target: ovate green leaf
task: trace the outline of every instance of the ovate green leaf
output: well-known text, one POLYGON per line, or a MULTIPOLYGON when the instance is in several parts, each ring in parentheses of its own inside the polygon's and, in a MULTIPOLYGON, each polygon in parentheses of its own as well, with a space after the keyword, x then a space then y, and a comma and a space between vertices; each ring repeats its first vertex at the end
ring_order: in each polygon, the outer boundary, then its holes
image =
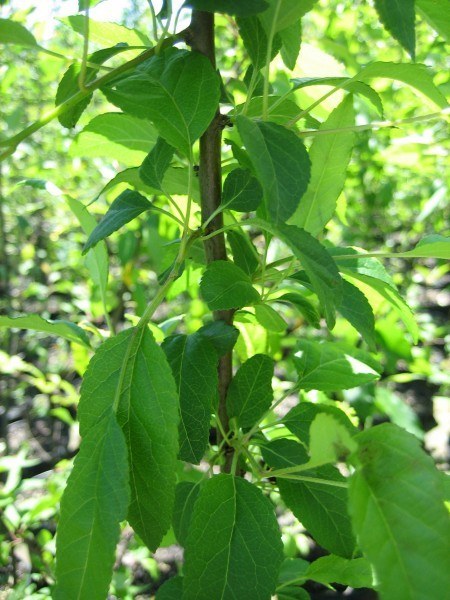
POLYGON ((164 190, 163 185, 164 177, 171 162, 174 154, 174 148, 167 143, 163 138, 159 137, 154 147, 147 156, 139 169, 139 175, 143 182, 150 187, 160 191, 164 190))
POLYGON ((172 370, 178 391, 180 407, 179 442, 180 447, 179 458, 185 461, 198 464, 204 455, 208 442, 209 437, 210 419, 218 383, 217 367, 218 363, 218 356, 211 342, 201 335, 194 334, 190 335, 177 335, 166 338, 162 346, 172 370))
POLYGON ((135 218, 143 212, 151 208, 151 203, 143 196, 137 192, 132 190, 124 190, 113 202, 100 222, 91 233, 83 249, 84 254, 99 242, 107 237, 135 218))
POLYGON ((303 196, 295 213, 290 219, 291 223, 308 231, 314 235, 319 234, 334 214, 338 198, 344 186, 347 170, 355 140, 355 134, 351 131, 345 131, 345 128, 350 128, 354 125, 355 117, 353 105, 353 96, 349 95, 332 111, 328 118, 320 127, 319 132, 324 132, 328 130, 344 129, 344 131, 316 136, 310 148, 311 170, 311 178, 306 192, 303 196))
POLYGON ((287 27, 279 32, 280 37, 282 41, 281 54, 284 63, 288 69, 293 70, 295 67, 300 51, 302 30, 300 21, 297 21, 287 27))
POLYGON ((274 308, 266 304, 259 304, 255 306, 255 316, 258 322, 266 329, 273 332, 280 333, 285 332, 287 328, 287 323, 274 308))
POLYGON ((366 352, 349 347, 344 349, 341 345, 331 342, 320 342, 300 340, 297 345, 297 349, 293 357, 293 363, 298 375, 298 387, 305 390, 315 389, 325 391, 332 391, 352 388, 380 378, 381 367, 366 352))
POLYGON ((286 221, 295 211, 302 196, 305 192, 310 178, 310 163, 308 154, 302 142, 294 132, 274 123, 268 122, 254 122, 242 116, 238 116, 236 120, 239 132, 252 162, 258 178, 262 185, 265 193, 265 201, 268 212, 275 222, 286 221))
POLYGON ((250 212, 257 209, 263 197, 263 191, 259 182, 249 171, 237 168, 230 172, 226 178, 223 187, 221 206, 224 208, 241 212, 250 212))
POLYGON ((371 565, 366 558, 347 559, 334 555, 328 555, 320 558, 311 563, 305 575, 305 579, 311 579, 325 585, 329 585, 335 583, 356 588, 366 587, 370 589, 373 585, 373 581, 371 565))
POLYGON ((380 19, 384 26, 400 43, 407 51, 414 60, 415 57, 415 11, 414 0, 397 0, 393 1, 385 0, 375 0, 374 4, 380 19))
POLYGON ((195 506, 185 550, 184 585, 183 600, 190 600, 205 598, 220 598, 224 600, 230 600, 238 598, 252 598, 252 600, 269 600, 275 590, 278 572, 283 558, 282 544, 278 525, 272 505, 257 487, 242 478, 225 474, 221 474, 208 480, 203 487, 195 506))
POLYGON ((443 598, 448 592, 450 523, 445 505, 441 475, 436 469, 431 458, 420 447, 420 442, 412 435, 392 424, 383 424, 358 434, 356 438, 359 448, 356 454, 357 468, 351 479, 349 494, 349 507, 359 544, 374 568, 382 600, 410 600, 418 598, 443 598))
POLYGON ((310 462, 312 466, 319 466, 328 463, 344 462, 348 455, 355 451, 357 447, 350 434, 348 428, 332 415, 322 412, 317 415, 311 425, 309 434, 310 440, 309 446, 310 462))
POLYGON ((115 558, 115 550, 120 534, 120 522, 126 518, 129 499, 127 453, 124 436, 111 409, 110 410, 94 423, 83 439, 79 453, 75 460, 73 470, 67 483, 61 503, 61 513, 57 537, 56 564, 56 576, 57 582, 54 596, 55 600, 65 600, 69 598, 104 600, 107 595, 115 558))
POLYGON ((206 324, 197 331, 197 334, 208 340, 213 345, 218 356, 222 356, 232 350, 238 338, 239 332, 235 327, 228 324, 221 320, 217 320, 206 324))
POLYGON ((220 95, 220 80, 208 58, 202 54, 175 49, 169 49, 139 66, 134 73, 123 78, 116 82, 102 88, 108 100, 126 112, 136 117, 152 119, 162 138, 188 156, 192 145, 208 127, 217 109, 220 95))
POLYGON ((17 22, 10 19, 0 19, 0 44, 12 44, 26 46, 37 47, 38 45, 36 40, 32 33, 27 30, 24 26, 17 22))
POLYGON ((250 277, 238 267, 232 263, 227 261, 214 261, 208 265, 202 278, 200 284, 201 294, 211 310, 216 310, 236 308, 240 308, 260 302, 260 295, 252 285, 250 277))
POLYGON ((0 316, 0 327, 24 329, 32 330, 46 333, 64 338, 76 343, 89 347, 90 343, 86 332, 81 328, 75 324, 65 320, 47 320, 38 315, 29 314, 25 316, 17 317, 0 316))
MULTIPOLYGON (((237 18, 237 22, 242 40, 247 51, 254 68, 258 71, 264 67, 267 58, 268 42, 266 33, 260 21, 257 17, 248 17, 246 18, 237 18)), ((281 39, 275 35, 272 45, 271 58, 273 59, 277 53, 281 45, 281 39)))
POLYGON ((230 418, 235 418, 239 426, 244 428, 253 426, 264 413, 269 409, 273 399, 272 381, 274 370, 274 360, 267 356, 262 354, 256 354, 241 365, 231 382, 228 390, 226 402, 227 411, 230 418))

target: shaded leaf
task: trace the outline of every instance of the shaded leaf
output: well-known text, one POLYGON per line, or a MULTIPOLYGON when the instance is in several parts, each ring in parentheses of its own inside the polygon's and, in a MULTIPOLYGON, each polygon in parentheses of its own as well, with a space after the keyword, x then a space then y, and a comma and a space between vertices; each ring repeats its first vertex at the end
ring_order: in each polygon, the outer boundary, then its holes
POLYGON ((222 356, 232 350, 238 338, 239 332, 234 326, 228 324, 221 320, 217 320, 206 324, 199 329, 196 333, 209 341, 213 345, 218 356, 222 356))
POLYGON ((275 32, 282 30, 296 22, 312 9, 316 1, 317 0, 268 0, 270 5, 269 9, 262 13, 259 17, 265 28, 269 32, 273 26, 275 32))
POLYGON ((80 327, 75 324, 65 320, 47 320, 38 315, 33 314, 29 314, 25 316, 15 317, 9 317, 0 315, 0 327, 24 329, 32 330, 46 333, 64 338, 72 342, 80 344, 89 347, 90 345, 89 338, 86 332, 80 327))
POLYGON ((265 0, 247 0, 243 3, 242 0, 186 0, 185 5, 186 6, 193 9, 210 12, 218 12, 243 17, 247 17, 262 12, 268 8, 268 2, 265 0))
MULTIPOLYGON (((346 178, 347 170, 355 140, 355 133, 351 131, 344 131, 315 137, 310 149, 311 171, 311 178, 307 189, 294 215, 290 219, 291 223, 308 231, 314 235, 319 234, 334 214, 338 198, 342 191, 346 178)), ((348 95, 330 114, 326 121, 320 126, 319 131, 324 131, 352 127, 355 122, 355 115, 353 105, 353 95, 348 95)))
MULTIPOLYGON (((247 51, 254 68, 258 71, 264 67, 267 57, 268 45, 268 41, 266 33, 260 21, 257 17, 250 17, 246 18, 236 18, 242 40, 247 51)), ((271 53, 272 60, 278 52, 281 46, 281 38, 276 34, 273 39, 271 53)))
POLYGON ((263 197, 263 190, 258 180, 252 176, 250 171, 237 168, 230 172, 226 178, 223 187, 221 206, 226 209, 233 210, 240 212, 250 212, 257 209, 263 197))
POLYGON ((176 576, 169 579, 162 584, 158 589, 155 596, 155 600, 181 600, 183 593, 183 577, 179 576, 176 576))
POLYGON ((356 437, 359 448, 355 457, 357 468, 351 479, 349 493, 349 505, 355 531, 362 550, 373 566, 381 597, 386 600, 411 600, 415 598, 443 598, 448 590, 450 524, 445 506, 441 475, 436 469, 431 458, 420 447, 420 442, 412 435, 392 424, 384 424, 360 433, 356 437))
POLYGON ((286 221, 295 211, 302 196, 305 192, 310 178, 310 161, 306 150, 302 142, 295 133, 277 124, 269 122, 254 122, 242 116, 238 116, 236 120, 239 132, 255 169, 258 178, 264 189, 266 208, 275 222, 286 221))
POLYGON ((178 541, 183 547, 186 543, 186 541, 189 531, 194 505, 198 497, 200 490, 200 484, 188 481, 182 481, 177 484, 175 492, 175 497, 173 517, 173 528, 178 541))
POLYGON ((235 418, 240 427, 245 428, 253 426, 258 420, 270 407, 273 399, 272 380, 274 372, 274 360, 267 356, 262 354, 256 354, 241 365, 237 372, 231 381, 227 394, 226 405, 228 414, 230 418, 235 418))
POLYGON ((354 588, 369 588, 373 587, 373 581, 371 565, 365 558, 346 559, 335 555, 328 555, 320 558, 311 563, 306 573, 306 579, 311 579, 325 585, 336 583, 354 588))
POLYGON ((191 600, 201 598, 216 598, 220 592, 220 598, 252 598, 252 600, 268 600, 275 589, 279 567, 283 558, 283 553, 280 532, 273 508, 270 502, 257 487, 242 478, 222 473, 206 481, 195 504, 190 530, 186 544, 184 574, 184 600, 191 600))
POLYGON ((305 298, 302 294, 295 292, 289 292, 277 298, 277 301, 289 302, 295 306, 309 324, 316 328, 320 328, 320 316, 314 305, 305 298))
POLYGON ((398 0, 394 1, 384 0, 374 0, 374 4, 380 20, 384 26, 392 35, 407 51, 414 61, 415 57, 415 0, 398 0))
POLYGON ((343 279, 343 297, 342 302, 338 310, 341 314, 361 335, 368 345, 371 350, 375 350, 375 320, 372 308, 366 297, 358 288, 347 281, 343 279))
POLYGON ((251 276, 256 271, 259 266, 259 262, 258 255, 254 246, 247 235, 237 230, 232 230, 227 232, 227 238, 230 245, 234 264, 235 264, 246 273, 251 276))
POLYGON ((295 67, 300 51, 302 30, 300 20, 290 25, 279 32, 280 37, 282 41, 281 54, 284 63, 288 69, 293 70, 295 67))
POLYGON ((238 267, 232 263, 227 261, 214 261, 207 266, 200 283, 200 289, 203 297, 211 310, 216 310, 236 308, 240 308, 260 302, 260 295, 252 285, 250 277, 238 267))
POLYGON ((171 162, 174 154, 174 148, 170 145, 162 138, 159 137, 154 147, 147 156, 139 169, 139 176, 146 185, 159 191, 163 191, 164 177, 171 162))

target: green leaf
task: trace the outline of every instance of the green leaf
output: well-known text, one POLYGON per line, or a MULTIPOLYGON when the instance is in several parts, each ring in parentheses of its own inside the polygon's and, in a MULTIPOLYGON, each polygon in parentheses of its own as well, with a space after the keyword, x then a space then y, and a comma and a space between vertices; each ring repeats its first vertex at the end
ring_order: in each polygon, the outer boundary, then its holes
POLYGON ((200 285, 201 294, 211 310, 218 310, 236 308, 240 308, 260 302, 260 295, 252 285, 250 277, 238 267, 232 263, 227 261, 214 261, 208 265, 201 280, 200 285))
POLYGON ((179 576, 175 576, 164 582, 158 589, 155 596, 155 600, 180 600, 183 595, 183 577, 179 576))
POLYGON ((360 433, 356 438, 359 448, 355 458, 357 466, 356 471, 351 478, 349 493, 349 507, 358 541, 365 555, 373 565, 380 595, 385 600, 410 600, 418 598, 444 598, 448 591, 449 551, 450 528, 448 514, 443 501, 444 496, 441 475, 436 469, 431 458, 420 447, 420 442, 412 435, 392 424, 384 424, 360 433))
POLYGON ((315 389, 325 391, 333 391, 355 387, 380 378, 381 366, 377 364, 369 354, 351 347, 347 348, 333 342, 320 342, 300 340, 297 344, 295 353, 293 357, 293 363, 298 375, 297 387, 306 390, 315 389))
POLYGON ((450 238, 435 234, 427 236, 420 241, 413 250, 403 253, 406 256, 425 258, 434 258, 448 260, 450 259, 450 238))
POLYGON ((260 304, 255 306, 255 316, 258 322, 266 329, 273 332, 277 333, 281 333, 285 332, 287 328, 287 324, 284 319, 280 316, 278 312, 270 306, 266 304, 260 304))
POLYGON ((386 78, 401 81, 414 88, 424 95, 441 108, 444 108, 448 106, 447 100, 434 83, 432 71, 425 65, 416 63, 405 63, 383 62, 379 61, 370 64, 363 68, 353 79, 360 81, 366 81, 375 78, 386 78))
POLYGON ((175 489, 175 470, 177 462, 178 444, 178 401, 174 379, 164 353, 154 340, 148 328, 135 327, 124 331, 103 343, 91 361, 82 384, 79 408, 80 428, 82 436, 94 426, 98 416, 110 410, 113 404, 118 404, 117 419, 123 431, 128 449, 130 473, 131 501, 127 518, 134 529, 148 547, 154 551, 159 545, 163 536, 170 527, 175 489))
POLYGON ((305 298, 302 294, 294 292, 290 292, 283 295, 276 300, 278 301, 288 302, 294 305, 297 309, 303 316, 308 323, 315 328, 320 328, 320 316, 317 310, 314 305, 305 298))
POLYGON ((123 433, 117 423, 114 413, 110 410, 97 420, 83 438, 82 444, 66 486, 61 503, 61 514, 58 528, 56 558, 56 576, 57 582, 53 597, 57 600, 72 598, 103 600, 107 595, 115 558, 115 549, 120 536, 120 522, 126 518, 129 499, 127 452, 123 433))
POLYGON ((310 438, 309 448, 310 458, 310 462, 312 466, 320 466, 329 463, 344 462, 347 457, 356 450, 357 446, 351 436, 347 427, 341 423, 330 414, 324 412, 317 415, 311 425, 309 434, 310 438))
POLYGON ((268 600, 275 590, 278 572, 283 556, 281 537, 273 508, 270 502, 257 487, 242 478, 222 473, 206 481, 195 505, 186 546, 184 572, 185 578, 183 600, 192 600, 200 598, 250 598, 254 600, 268 600))
MULTIPOLYGON (((331 552, 340 556, 351 558, 355 547, 355 541, 347 509, 348 495, 346 487, 340 487, 346 481, 337 468, 331 465, 326 465, 321 467, 300 472, 299 475, 307 480, 296 480, 277 477, 277 482, 282 499, 286 505, 314 538, 319 545, 331 552)), ((308 457, 303 447, 295 441, 287 439, 277 439, 261 447, 263 458, 270 466, 276 469, 281 469, 304 464, 308 462, 308 457)))
POLYGON ((37 47, 38 45, 36 40, 32 33, 31 33, 23 26, 19 23, 10 19, 0 19, 0 44, 9 44, 25 46, 37 47))
POLYGON ((282 41, 281 54, 284 63, 288 69, 293 70, 295 69, 296 64, 300 51, 302 30, 300 21, 297 21, 287 27, 279 32, 280 37, 282 41))
POLYGON ((308 402, 301 402, 289 411, 283 418, 283 423, 304 445, 309 446, 310 440, 310 428, 317 415, 324 414, 332 416, 337 422, 346 427, 352 435, 358 431, 343 411, 336 406, 325 404, 315 404, 308 402))
POLYGON ((267 32, 271 31, 272 26, 275 32, 285 29, 300 19, 313 8, 316 0, 269 0, 270 8, 259 16, 267 32))
POLYGON ((218 365, 218 356, 211 342, 201 335, 194 334, 190 335, 176 335, 166 338, 162 346, 172 370, 177 387, 180 409, 179 440, 179 458, 187 462, 198 464, 203 457, 208 443, 211 413, 218 383, 217 369, 218 365))
POLYGON ((226 178, 223 187, 221 207, 225 209, 234 210, 240 212, 250 212, 257 209, 263 197, 263 191, 259 182, 255 177, 253 177, 250 171, 238 168, 230 172, 226 178))
POLYGON ((154 147, 147 156, 139 169, 139 175, 143 182, 150 187, 160 191, 164 190, 163 185, 164 177, 171 162, 174 154, 174 148, 167 143, 163 138, 159 137, 154 147))
MULTIPOLYGON (((257 17, 248 17, 246 18, 237 18, 236 21, 238 25, 240 34, 243 42, 254 68, 258 71, 264 67, 267 57, 268 45, 268 41, 266 33, 260 21, 257 17)), ((271 52, 271 59, 273 59, 279 50, 281 45, 281 37, 275 36, 273 40, 271 52)))
POLYGON ((362 336, 369 346, 370 350, 374 350, 376 345, 375 338, 375 320, 373 311, 371 306, 365 295, 355 286, 345 280, 343 282, 343 297, 342 302, 338 310, 341 314, 362 336))
POLYGON ((84 345, 90 348, 90 342, 87 333, 80 327, 75 324, 65 320, 47 320, 38 315, 29 314, 25 316, 15 317, 9 317, 0 315, 0 327, 24 329, 32 330, 46 333, 64 338, 72 342, 84 345))
POLYGON ((416 9, 419 14, 424 17, 427 22, 448 42, 450 42, 450 6, 447 0, 416 0, 416 9))
POLYGON ((192 145, 207 128, 214 116, 217 109, 220 95, 220 81, 218 76, 207 57, 201 54, 171 48, 140 65, 132 74, 102 88, 108 100, 126 112, 136 117, 151 119, 164 139, 187 156, 190 154, 192 145))
POLYGON ((292 252, 300 261, 323 308, 328 326, 332 329, 335 323, 335 312, 342 302, 343 286, 342 280, 334 261, 325 248, 309 233, 293 225, 285 225, 280 223, 276 226, 262 222, 264 228, 280 239, 291 248, 292 252))
MULTIPOLYGON (((343 131, 336 133, 315 136, 310 149, 311 169, 311 178, 306 192, 303 196, 295 213, 290 219, 291 223, 308 231, 314 235, 319 234, 332 217, 336 209, 336 205, 345 183, 347 170, 355 140, 355 133, 351 131, 343 131)), ((352 127, 355 122, 355 115, 353 105, 353 95, 348 95, 330 114, 326 121, 319 128, 320 132, 337 129, 352 127)))
POLYGON ((382 101, 378 93, 367 84, 360 81, 356 81, 351 78, 343 77, 305 77, 291 79, 294 85, 293 90, 297 90, 306 87, 315 85, 336 87, 337 86, 342 86, 345 82, 345 86, 342 87, 345 91, 361 95, 367 98, 376 109, 381 117, 384 114, 382 101))
MULTIPOLYGON (((72 64, 64 74, 58 86, 54 104, 57 106, 68 100, 78 92, 80 91, 79 82, 79 77, 81 68, 80 64, 72 64)), ((116 54, 127 50, 129 46, 123 45, 119 45, 114 47, 105 49, 92 53, 88 58, 88 62, 94 64, 99 64, 98 68, 90 66, 86 67, 85 84, 94 80, 99 70, 100 65, 116 54)), ((59 123, 68 128, 73 128, 77 123, 81 115, 92 100, 93 94, 91 93, 74 105, 58 116, 59 123)))
POLYGON ((178 542, 183 546, 185 546, 189 532, 194 506, 200 492, 200 484, 188 481, 182 481, 177 484, 175 492, 175 498, 173 516, 173 528, 178 542))
POLYGON ((329 585, 335 583, 355 588, 369 588, 373 587, 373 581, 371 565, 365 558, 357 558, 349 560, 335 555, 328 555, 320 558, 311 563, 305 575, 306 579, 311 579, 325 585, 329 585))
POLYGON ((156 142, 157 138, 156 131, 149 121, 118 113, 107 113, 99 115, 90 121, 86 127, 80 132, 71 147, 70 151, 73 156, 92 157, 104 157, 132 164, 142 161, 145 155, 156 142))
MULTIPOLYGON (((268 97, 268 107, 267 109, 269 121, 281 125, 287 125, 290 121, 295 120, 300 111, 299 107, 294 101, 287 99, 281 99, 280 96, 272 95, 268 97)), ((254 96, 248 104, 245 114, 249 118, 256 120, 261 120, 263 115, 263 96, 254 96)), ((236 113, 239 114, 244 109, 244 104, 241 104, 236 107, 236 113)))
MULTIPOLYGON (((86 257, 86 265, 89 271, 93 283, 98 287, 105 313, 107 309, 106 293, 107 289, 109 264, 106 246, 104 242, 100 242, 97 246, 89 251, 86 257)), ((95 219, 88 211, 84 205, 71 197, 67 197, 68 204, 72 212, 76 217, 79 222, 84 233, 89 236, 95 228, 97 223, 95 219)))
POLYGON ((385 0, 374 0, 374 4, 380 20, 384 26, 392 35, 406 50, 414 61, 415 58, 415 0, 397 0, 393 1, 385 0))
POLYGON ((268 2, 265 0, 247 0, 243 3, 242 0, 186 0, 185 6, 197 10, 211 12, 218 12, 241 17, 246 17, 265 11, 268 7, 268 2))
MULTIPOLYGON (((131 46, 150 46, 151 42, 147 36, 141 32, 135 29, 130 29, 124 26, 114 23, 89 19, 89 41, 98 44, 103 47, 110 47, 120 43, 125 43, 131 46)), ((85 15, 73 15, 60 20, 71 27, 74 31, 82 36, 85 34, 85 15)))
POLYGON ((228 324, 221 320, 217 320, 206 324, 199 329, 196 333, 209 341, 213 345, 215 350, 219 357, 224 355, 231 351, 235 344, 239 335, 239 331, 235 327, 228 324))
POLYGON ((395 289, 396 289, 395 283, 381 262, 377 259, 361 253, 355 248, 348 247, 346 248, 330 248, 329 250, 341 271, 369 276, 383 281, 395 289), (340 258, 343 254, 345 257, 340 258))
POLYGON ((269 122, 254 122, 242 116, 238 116, 236 120, 239 132, 255 169, 257 176, 263 187, 265 194, 265 201, 268 212, 275 222, 286 221, 295 211, 302 196, 305 192, 310 178, 310 163, 308 154, 302 142, 295 133, 277 124, 269 122))
POLYGON ((132 190, 125 190, 115 199, 102 219, 91 233, 83 249, 84 254, 101 241, 141 214, 143 212, 151 208, 151 203, 143 196, 137 192, 132 190))
POLYGON ((274 360, 267 356, 262 354, 256 354, 241 365, 231 382, 227 394, 226 405, 228 414, 230 418, 235 418, 239 426, 243 428, 252 427, 258 420, 270 407, 273 399, 272 380, 274 372, 274 360))
POLYGON ((227 238, 230 245, 234 263, 241 269, 250 276, 253 275, 259 266, 259 260, 258 255, 254 246, 247 235, 237 230, 234 230, 227 232, 227 238))

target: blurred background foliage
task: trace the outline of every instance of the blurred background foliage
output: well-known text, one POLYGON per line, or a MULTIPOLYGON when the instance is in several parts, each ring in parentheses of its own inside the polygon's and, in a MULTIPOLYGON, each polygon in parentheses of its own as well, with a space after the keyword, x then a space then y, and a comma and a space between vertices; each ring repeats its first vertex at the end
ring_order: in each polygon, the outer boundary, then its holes
MULTIPOLYGON (((143 149, 100 143, 100 139, 79 133, 97 114, 114 110, 98 93, 72 133, 54 121, 23 143, 12 157, 0 166, 0 314, 12 316, 35 312, 46 318, 71 320, 90 331, 95 346, 106 332, 99 292, 91 282, 81 251, 86 239, 68 205, 67 196, 89 205, 94 215, 102 215, 121 189, 120 185, 100 195, 103 186, 119 172, 146 157, 143 149)), ((0 598, 47 598, 53 581, 55 524, 59 500, 78 441, 75 417, 80 379, 91 353, 81 345, 31 332, 0 330, 0 445, 0 598)), ((447 198, 448 158, 448 128, 443 118, 359 131, 344 191, 340 198, 337 215, 328 226, 326 239, 336 245, 361 247, 368 251, 407 251, 428 233, 449 235, 450 205, 447 198)), ((450 273, 447 261, 390 259, 385 265, 415 314, 421 332, 416 346, 399 318, 381 302, 376 313, 378 352, 385 369, 381 383, 338 393, 332 396, 363 424, 391 420, 420 437, 443 469, 447 465, 450 374, 450 273)), ((61 57, 16 46, 3 46, 0 70, 2 137, 12 135, 53 107, 57 84, 73 57, 81 57, 83 40, 61 16, 77 12, 77 4, 68 0, 39 7, 30 2, 2 2, 0 16, 22 22, 45 47, 61 57)), ((275 59, 273 93, 284 94, 292 77, 353 74, 373 60, 408 61, 407 55, 380 26, 373 5, 363 0, 323 0, 303 19, 302 48, 296 68, 291 72, 275 59)), ((120 329, 140 314, 157 284, 157 277, 171 262, 177 229, 163 214, 147 213, 109 238, 110 274, 107 302, 113 324, 120 329)), ((330 335, 325 329, 315 332, 294 309, 278 302, 276 309, 288 323, 291 336, 265 329, 251 314, 238 314, 237 324, 242 334, 236 348, 240 359, 259 351, 269 352, 280 362, 276 372, 281 390, 294 375, 286 357, 295 339, 306 334, 357 343, 357 332, 342 318, 330 335)), ((154 557, 126 527, 120 546, 111 593, 120 598, 150 597, 161 581, 176 571, 180 556, 169 533, 165 545, 154 557)), ((209 311, 197 292, 202 260, 201 247, 194 250, 191 262, 154 318, 157 341, 172 331, 196 331, 209 311)), ((245 100, 247 62, 234 20, 221 15, 217 19, 218 62, 228 92, 237 104, 245 100)), ((382 79, 375 84, 384 102, 384 119, 397 121, 433 112, 433 107, 406 86, 382 79)), ((437 85, 446 96, 450 91, 446 46, 425 21, 417 23, 417 61, 432 67, 437 85)), ((98 5, 96 19, 117 21, 151 36, 151 19, 146 1, 107 2, 98 5)), ((319 553, 298 523, 287 514, 281 517, 286 555, 306 557, 319 553)), ((357 125, 381 120, 373 106, 358 97, 357 125)), ((303 109, 327 90, 322 86, 297 91, 292 98, 303 109)), ((314 110, 311 116, 321 122, 343 97, 338 92, 314 110)), ((308 392, 310 400, 330 402, 323 394, 308 392)), ((274 244, 268 259, 276 261, 282 251, 274 244)), ((231 149, 224 145, 225 166, 231 149)))

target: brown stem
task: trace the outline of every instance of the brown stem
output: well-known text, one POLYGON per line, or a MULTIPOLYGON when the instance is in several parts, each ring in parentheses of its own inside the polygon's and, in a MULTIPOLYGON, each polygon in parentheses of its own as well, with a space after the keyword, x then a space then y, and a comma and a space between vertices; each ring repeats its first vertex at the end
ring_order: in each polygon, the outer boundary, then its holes
MULTIPOLYGON (((218 110, 213 120, 200 139, 200 153, 199 176, 201 199, 202 222, 206 221, 220 204, 222 183, 221 172, 221 133, 226 120, 218 110)), ((194 11, 189 29, 188 41, 193 49, 207 56, 215 69, 214 14, 202 11, 194 11)), ((218 390, 219 398, 218 416, 225 432, 229 432, 229 422, 226 407, 226 395, 232 376, 232 354, 228 353, 220 359, 218 368, 219 384, 218 390)), ((227 255, 224 234, 220 233, 204 242, 207 263, 217 260, 227 260, 227 255)), ((222 320, 231 325, 233 318, 233 311, 229 310, 214 311, 214 319, 222 320)), ((207 233, 211 233, 223 227, 223 219, 220 213, 209 224, 207 233)), ((222 470, 230 473, 233 454, 232 447, 225 447, 225 453, 226 459, 222 470)), ((216 432, 220 444, 221 438, 220 431, 216 432)))

